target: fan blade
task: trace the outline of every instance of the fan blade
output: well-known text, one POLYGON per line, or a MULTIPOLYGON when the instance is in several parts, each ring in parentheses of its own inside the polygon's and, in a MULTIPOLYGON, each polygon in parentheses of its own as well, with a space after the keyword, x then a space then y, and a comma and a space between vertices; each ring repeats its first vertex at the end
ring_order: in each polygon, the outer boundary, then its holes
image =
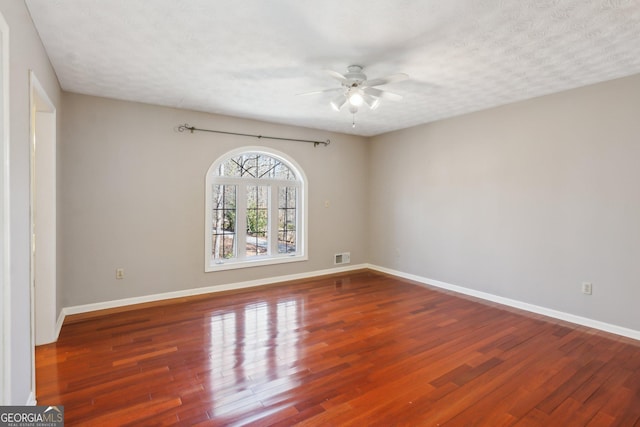
POLYGON ((347 100, 347 96, 343 93, 336 97, 330 102, 330 106, 336 111, 340 111, 341 107, 345 104, 347 100))
POLYGON ((363 98, 364 101, 371 110, 375 110, 379 105, 380 103, 380 99, 363 92, 362 94, 363 98))
POLYGON ((333 88, 308 92, 295 94, 298 96, 314 95, 323 93, 339 91, 340 90, 344 90, 344 88, 341 87, 337 88, 333 88))
POLYGON ((365 94, 378 98, 388 99, 397 101, 402 99, 402 96, 394 93, 370 87, 361 88, 365 94))
POLYGON ((383 78, 379 78, 370 80, 367 80, 361 84, 368 87, 383 85, 396 82, 402 81, 407 79, 410 77, 404 73, 397 73, 399 74, 394 74, 383 78))
POLYGON ((337 72, 332 70, 326 69, 325 72, 334 78, 340 81, 341 82, 346 82, 347 80, 347 78, 343 75, 337 72))

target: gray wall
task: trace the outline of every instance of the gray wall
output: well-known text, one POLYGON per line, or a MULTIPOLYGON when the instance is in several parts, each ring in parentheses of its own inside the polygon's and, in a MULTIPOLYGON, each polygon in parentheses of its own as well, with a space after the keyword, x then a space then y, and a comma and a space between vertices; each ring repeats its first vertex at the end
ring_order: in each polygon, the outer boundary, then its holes
POLYGON ((371 141, 370 186, 371 262, 387 268, 637 330, 640 326, 637 306, 640 299, 640 119, 640 75, 552 95, 375 137, 371 141), (593 296, 585 296, 580 292, 583 281, 593 282, 593 296))
POLYGON ((27 403, 31 390, 31 374, 33 363, 31 355, 30 271, 30 219, 29 206, 30 202, 29 93, 29 70, 33 70, 53 103, 58 107, 60 100, 60 89, 56 78, 37 33, 34 28, 24 2, 13 0, 0 0, 0 9, 9 27, 10 35, 10 172, 10 254, 11 258, 10 307, 10 354, 9 403, 23 405, 27 403))
POLYGON ((59 213, 63 246, 59 254, 63 286, 63 306, 72 306, 307 272, 333 268, 333 253, 350 251, 352 265, 368 261, 367 230, 367 144, 364 138, 142 104, 64 93, 63 142, 60 147, 60 196, 59 213), (206 172, 213 161, 229 150, 247 145, 262 145, 286 153, 302 167, 309 181, 309 261, 208 273, 204 273, 204 185, 206 172), (206 133, 177 133, 173 128, 185 122, 198 127, 257 134, 308 139, 333 140, 328 147, 297 142, 275 141, 206 133), (125 280, 115 280, 115 270, 119 267, 125 268, 125 280), (324 200, 330 201, 330 207, 325 209, 324 200))

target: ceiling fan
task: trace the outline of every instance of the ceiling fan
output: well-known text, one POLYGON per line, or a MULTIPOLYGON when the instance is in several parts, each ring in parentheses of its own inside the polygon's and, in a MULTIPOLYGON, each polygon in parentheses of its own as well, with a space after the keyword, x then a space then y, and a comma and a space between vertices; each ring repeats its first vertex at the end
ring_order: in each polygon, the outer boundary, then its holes
POLYGON ((382 90, 376 87, 408 79, 408 75, 403 73, 394 74, 383 78, 379 78, 368 80, 366 75, 363 72, 363 67, 358 65, 352 65, 347 67, 348 71, 345 75, 331 70, 325 70, 329 75, 337 80, 341 82, 341 87, 309 92, 300 95, 307 95, 331 92, 341 92, 330 103, 331 107, 336 111, 340 111, 343 106, 348 103, 349 107, 349 111, 353 114, 357 113, 358 109, 362 104, 366 104, 372 110, 378 107, 381 99, 400 100, 402 96, 394 93, 382 90))

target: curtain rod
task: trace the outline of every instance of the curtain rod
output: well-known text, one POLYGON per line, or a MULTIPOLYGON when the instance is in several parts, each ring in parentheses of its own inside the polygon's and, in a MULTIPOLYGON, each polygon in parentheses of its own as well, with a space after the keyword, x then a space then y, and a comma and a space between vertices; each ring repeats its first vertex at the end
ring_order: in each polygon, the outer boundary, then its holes
POLYGON ((266 136, 253 134, 249 134, 233 132, 214 130, 197 128, 189 125, 185 123, 185 124, 177 126, 177 130, 180 132, 190 131, 190 133, 194 133, 196 131, 215 133, 231 135, 251 137, 262 139, 280 140, 313 143, 315 148, 316 147, 321 144, 325 146, 329 145, 331 141, 328 139, 325 141, 310 140, 290 138, 266 136))

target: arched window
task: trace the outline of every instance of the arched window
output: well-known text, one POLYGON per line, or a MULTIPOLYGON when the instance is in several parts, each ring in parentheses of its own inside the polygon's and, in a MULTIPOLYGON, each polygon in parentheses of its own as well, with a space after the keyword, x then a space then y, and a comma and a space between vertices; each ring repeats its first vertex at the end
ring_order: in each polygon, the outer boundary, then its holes
POLYGON ((261 147, 247 147, 227 153, 213 163, 206 174, 205 253, 205 270, 210 271, 306 260, 306 180, 302 171, 293 160, 281 153, 261 147))

